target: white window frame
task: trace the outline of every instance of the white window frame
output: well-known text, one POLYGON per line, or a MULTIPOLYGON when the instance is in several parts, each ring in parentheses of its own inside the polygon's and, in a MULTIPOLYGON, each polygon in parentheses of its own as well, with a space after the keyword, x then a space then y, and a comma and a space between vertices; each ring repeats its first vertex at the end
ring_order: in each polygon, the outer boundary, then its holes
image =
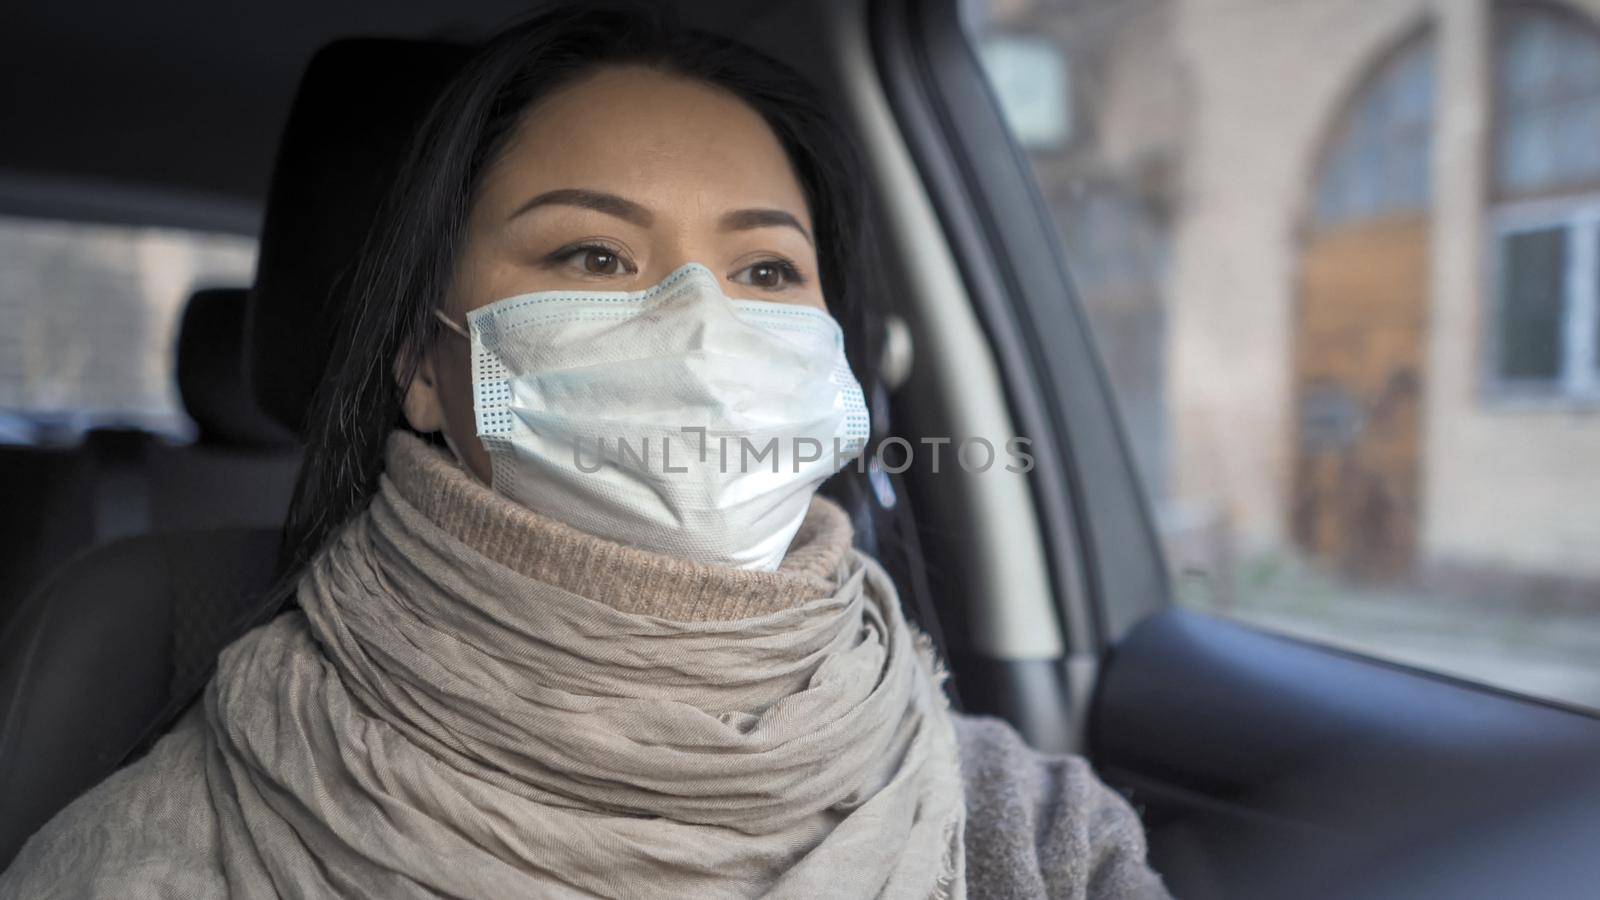
POLYGON ((1489 264, 1485 286, 1489 301, 1483 321, 1487 338, 1484 342, 1483 367, 1486 400, 1497 406, 1565 406, 1600 407, 1600 344, 1595 336, 1600 329, 1600 193, 1502 204, 1492 215, 1486 258, 1489 264), (1553 380, 1505 378, 1500 372, 1502 279, 1504 239, 1514 235, 1554 227, 1567 228, 1565 295, 1562 318, 1560 375, 1553 380))

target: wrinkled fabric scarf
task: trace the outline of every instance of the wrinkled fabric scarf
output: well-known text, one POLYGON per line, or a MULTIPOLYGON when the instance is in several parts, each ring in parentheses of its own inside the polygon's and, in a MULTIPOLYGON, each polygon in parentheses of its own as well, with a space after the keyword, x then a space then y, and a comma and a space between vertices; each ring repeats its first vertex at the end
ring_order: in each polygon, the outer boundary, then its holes
POLYGON ((929 645, 902 616, 893 586, 876 563, 854 551, 842 553, 830 594, 770 613, 726 621, 679 621, 631 612, 517 572, 452 536, 421 512, 384 476, 374 502, 331 541, 300 583, 301 608, 225 651, 206 697, 208 790, 216 808, 226 878, 235 895, 430 897, 963 897, 964 801, 954 733, 929 645))

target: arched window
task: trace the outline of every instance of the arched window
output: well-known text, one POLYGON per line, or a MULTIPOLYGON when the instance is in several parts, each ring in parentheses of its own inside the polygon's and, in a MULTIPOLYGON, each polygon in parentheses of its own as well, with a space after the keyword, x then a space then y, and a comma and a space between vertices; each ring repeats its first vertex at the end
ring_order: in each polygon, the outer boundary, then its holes
POLYGON ((1600 398, 1600 188, 1600 32, 1580 15, 1544 5, 1511 5, 1497 15, 1495 49, 1494 182, 1501 204, 1495 215, 1498 271, 1491 349, 1495 383, 1502 389, 1587 399, 1600 398))
POLYGON ((1294 329, 1293 377, 1296 418, 1292 525, 1297 542, 1314 556, 1362 576, 1397 575, 1408 568, 1417 542, 1421 498, 1420 401, 1426 379, 1424 324, 1429 300, 1431 157, 1435 111, 1434 37, 1421 28, 1371 63, 1328 130, 1314 179, 1310 229, 1301 248, 1294 329))
POLYGON ((1426 209, 1430 198, 1429 169, 1434 113, 1434 70, 1432 41, 1424 34, 1408 42, 1392 54, 1367 81, 1349 105, 1333 135, 1317 178, 1315 222, 1322 227, 1426 209))

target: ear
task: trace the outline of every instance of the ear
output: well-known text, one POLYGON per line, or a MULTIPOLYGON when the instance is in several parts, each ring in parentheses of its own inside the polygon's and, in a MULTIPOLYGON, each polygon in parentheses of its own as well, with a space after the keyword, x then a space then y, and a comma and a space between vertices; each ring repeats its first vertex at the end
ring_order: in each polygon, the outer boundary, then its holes
POLYGON ((445 419, 431 352, 417 353, 408 345, 397 355, 394 365, 394 376, 402 392, 402 412, 411 427, 421 433, 431 433, 445 429, 445 419), (405 380, 409 369, 411 377, 408 384, 405 380))

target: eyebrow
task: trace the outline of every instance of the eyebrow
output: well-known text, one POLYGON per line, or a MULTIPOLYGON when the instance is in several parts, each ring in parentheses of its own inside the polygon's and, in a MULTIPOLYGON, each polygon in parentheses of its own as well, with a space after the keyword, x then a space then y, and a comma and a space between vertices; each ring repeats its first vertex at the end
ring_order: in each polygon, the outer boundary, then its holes
POLYGON ((517 208, 507 219, 514 219, 538 207, 549 205, 565 205, 588 209, 620 218, 642 227, 648 227, 653 221, 653 215, 643 206, 613 194, 585 189, 557 189, 537 195, 517 208))
POLYGON ((753 208, 729 212, 723 216, 720 225, 722 231, 744 230, 767 227, 790 227, 796 230, 810 243, 814 244, 812 236, 794 216, 782 210, 770 208, 753 208))
MULTIPOLYGON (((519 206, 507 219, 514 219, 538 207, 552 205, 564 205, 587 209, 617 217, 641 227, 648 227, 654 220, 653 214, 641 205, 614 194, 586 189, 569 189, 551 190, 538 195, 519 206)), ((751 208, 728 212, 720 220, 720 230, 735 231, 769 227, 789 227, 795 229, 810 243, 814 244, 811 234, 791 213, 774 208, 751 208)))

